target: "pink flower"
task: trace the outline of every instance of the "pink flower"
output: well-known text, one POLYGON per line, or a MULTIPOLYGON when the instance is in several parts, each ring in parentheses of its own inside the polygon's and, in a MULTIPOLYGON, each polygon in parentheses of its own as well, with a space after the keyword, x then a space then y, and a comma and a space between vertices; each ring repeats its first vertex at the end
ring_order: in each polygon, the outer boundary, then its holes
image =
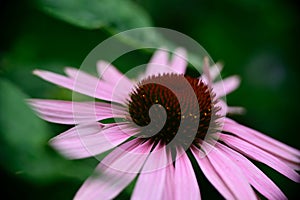
POLYGON ((43 119, 51 122, 63 124, 74 124, 74 127, 55 137, 50 141, 52 146, 68 158, 77 159, 98 155, 109 150, 113 149, 98 165, 93 176, 89 177, 76 194, 75 199, 111 199, 115 197, 138 176, 132 195, 132 199, 201 199, 200 190, 192 164, 191 159, 196 160, 203 173, 215 188, 227 199, 257 199, 254 189, 268 199, 286 199, 286 197, 270 178, 269 178, 247 158, 258 161, 267 165, 295 182, 300 182, 300 177, 298 173, 300 160, 300 151, 267 136, 257 131, 240 124, 225 116, 228 112, 241 112, 240 107, 229 107, 221 98, 236 89, 239 84, 239 79, 236 75, 215 83, 213 83, 221 67, 217 65, 209 68, 207 59, 204 63, 204 74, 199 78, 192 78, 184 75, 187 66, 186 59, 186 52, 182 49, 177 49, 170 61, 167 51, 159 50, 155 53, 147 67, 145 74, 140 75, 137 81, 131 80, 118 71, 115 67, 103 61, 97 62, 97 68, 100 78, 91 75, 73 68, 67 68, 65 76, 46 71, 36 70, 34 74, 52 83, 85 95, 102 100, 94 102, 72 102, 68 101, 35 99, 29 100, 31 105, 43 119), (105 123, 101 120, 115 118, 115 122, 105 123))

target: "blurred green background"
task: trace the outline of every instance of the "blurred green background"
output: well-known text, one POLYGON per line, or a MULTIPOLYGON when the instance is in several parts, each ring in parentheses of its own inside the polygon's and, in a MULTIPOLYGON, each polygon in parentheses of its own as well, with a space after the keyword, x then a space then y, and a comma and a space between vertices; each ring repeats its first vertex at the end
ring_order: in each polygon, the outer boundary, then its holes
MULTIPOLYGON (((47 140, 70 127, 48 123, 39 119, 24 103, 25 98, 71 99, 71 92, 48 83, 32 75, 32 70, 38 68, 62 73, 64 65, 78 67, 90 51, 103 40, 118 32, 136 27, 155 26, 173 29, 188 35, 200 43, 210 54, 214 61, 220 61, 226 65, 222 73, 223 77, 236 73, 243 79, 239 90, 227 97, 229 105, 239 105, 248 109, 244 116, 232 116, 237 121, 261 131, 292 146, 299 148, 300 135, 297 127, 300 112, 299 99, 299 71, 298 56, 299 34, 299 11, 293 1, 267 0, 246 0, 236 1, 230 0, 208 1, 167 0, 163 1, 153 0, 118 1, 112 0, 41 0, 12 1, 0 1, 0 29, 0 66, 0 168, 2 187, 2 195, 7 195, 8 199, 71 199, 86 177, 90 174, 97 163, 95 159, 88 159, 72 161, 66 160, 48 146, 47 140)), ((295 198, 298 185, 263 165, 258 164, 278 185, 290 199, 295 198)), ((128 59, 120 60, 117 65, 122 72, 139 62, 145 63, 151 55, 144 51, 138 52, 139 56, 128 56, 128 59)), ((221 198, 205 179, 201 187, 201 192, 204 199, 221 198)), ((132 188, 128 187, 118 198, 127 199, 132 188)), ((150 36, 145 35, 145 42, 150 42, 150 36)))

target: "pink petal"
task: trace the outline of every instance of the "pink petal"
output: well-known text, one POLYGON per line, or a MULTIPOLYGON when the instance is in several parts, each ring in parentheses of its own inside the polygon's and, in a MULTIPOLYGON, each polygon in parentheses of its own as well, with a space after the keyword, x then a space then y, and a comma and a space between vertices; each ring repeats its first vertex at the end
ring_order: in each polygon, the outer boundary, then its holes
POLYGON ((203 62, 203 72, 202 79, 210 88, 212 84, 212 82, 213 81, 210 73, 210 68, 209 61, 208 57, 204 57, 203 62))
POLYGON ((109 63, 104 61, 101 61, 97 62, 97 67, 98 73, 100 78, 106 82, 107 82, 115 86, 116 92, 121 93, 125 93, 125 95, 128 94, 128 93, 134 86, 130 79, 129 79, 123 74, 119 71, 118 71, 116 67, 115 67, 109 63))
POLYGON ((297 150, 271 138, 266 137, 262 137, 261 138, 262 134, 258 132, 239 124, 228 118, 226 118, 226 121, 223 130, 234 134, 246 141, 272 154, 277 157, 280 157, 286 164, 290 165, 296 169, 299 169, 300 157, 300 153, 297 154, 297 150))
POLYGON ((113 148, 126 140, 133 135, 137 133, 127 127, 127 124, 117 124, 104 126, 96 122, 91 122, 93 123, 81 124, 72 128, 61 134, 55 137, 50 140, 50 144, 61 153, 68 158, 77 159, 94 156, 102 153, 108 150, 113 148))
POLYGON ((144 199, 150 199, 148 200, 157 199, 162 199, 163 194, 165 186, 166 168, 168 164, 168 162, 166 150, 165 146, 157 145, 155 149, 152 151, 147 160, 140 174, 133 192, 131 199, 135 200, 144 199))
POLYGON ((104 80, 106 81, 101 80, 97 77, 91 75, 75 68, 68 67, 64 70, 68 76, 73 79, 78 83, 79 82, 88 86, 92 89, 96 87, 96 91, 98 89, 102 91, 106 91, 107 93, 112 94, 114 99, 125 99, 128 97, 128 93, 131 89, 133 86, 129 79, 124 75, 123 76, 120 72, 117 76, 117 71, 118 70, 113 67, 107 67, 107 65, 106 64, 102 77, 107 77, 106 72, 104 75, 106 68, 110 69, 108 70, 110 77, 109 81, 104 80), (113 70, 113 68, 115 73, 109 73, 113 70), (119 77, 118 75, 122 75, 119 77), (115 79, 118 78, 117 80, 115 79))
POLYGON ((91 75, 87 73, 77 69, 76 68, 66 67, 65 69, 65 73, 73 80, 75 81, 75 84, 83 84, 87 87, 88 86, 92 89, 94 89, 100 85, 101 89, 102 90, 108 92, 114 90, 115 85, 113 84, 109 84, 101 80, 97 77, 91 75))
POLYGON ((215 105, 217 107, 222 108, 216 113, 221 116, 226 116, 228 112, 228 107, 226 103, 221 99, 219 99, 215 105))
POLYGON ((168 64, 169 54, 167 50, 160 49, 155 52, 147 66, 145 74, 145 77, 142 78, 144 78, 148 76, 156 75, 165 73, 172 72, 172 70, 170 66, 168 66, 168 64))
POLYGON ((222 195, 225 199, 234 199, 234 196, 232 192, 228 187, 215 169, 206 156, 203 157, 201 154, 204 153, 197 148, 193 147, 192 149, 191 147, 192 152, 198 163, 202 171, 206 177, 212 184, 222 195))
POLYGON ((216 98, 222 97, 230 93, 236 89, 237 89, 240 83, 240 78, 237 76, 231 76, 223 80, 213 84, 213 90, 216 94, 216 98))
MULTIPOLYGON (((166 168, 165 186, 165 190, 163 194, 163 198, 161 199, 173 199, 177 198, 174 196, 176 196, 174 192, 176 189, 174 178, 174 176, 175 170, 172 162, 170 163, 172 164, 167 165, 166 168)), ((167 157, 168 161, 172 161, 172 157, 171 152, 169 151, 167 151, 167 157)))
POLYGON ((287 177, 296 182, 300 182, 300 176, 291 168, 279 159, 271 154, 251 144, 236 137, 225 134, 220 134, 220 139, 226 143, 226 144, 232 148, 253 159, 261 162, 269 166, 287 177))
POLYGON ((182 48, 178 48, 177 50, 176 48, 173 54, 172 60, 170 62, 170 68, 171 66, 173 70, 179 74, 185 74, 185 73, 187 66, 187 55, 186 50, 182 48))
POLYGON ((92 176, 88 178, 76 194, 75 199, 112 199, 115 197, 134 179, 144 163, 152 147, 148 142, 142 143, 139 139, 135 139, 121 145, 122 149, 117 148, 106 157, 102 161, 95 170, 96 176, 92 176), (118 166, 122 166, 122 170, 119 170, 118 166), (132 157, 132 154, 139 155, 141 156, 136 156, 132 157))
POLYGON ((239 115, 245 114, 246 110, 244 107, 234 106, 228 106, 228 108, 227 112, 231 114, 241 114, 239 115))
POLYGON ((74 91, 92 97, 109 101, 114 101, 119 103, 124 104, 125 98, 119 95, 114 95, 113 92, 113 86, 103 82, 99 81, 97 83, 93 81, 89 82, 88 80, 80 78, 77 80, 67 77, 54 73, 48 71, 40 70, 34 70, 34 72, 33 73, 43 79, 55 84, 74 91))
POLYGON ((274 183, 273 181, 268 178, 265 174, 246 158, 240 154, 225 146, 219 143, 217 143, 215 147, 216 147, 230 158, 232 159, 232 161, 238 165, 245 175, 250 183, 254 188, 268 199, 275 199, 280 200, 287 199, 287 198, 282 192, 274 183))
POLYGON ((244 114, 246 112, 244 108, 242 107, 236 107, 228 106, 224 100, 220 99, 217 100, 219 101, 215 104, 216 106, 221 108, 221 110, 217 113, 222 116, 226 116, 227 113, 234 114, 244 114))
POLYGON ((239 167, 234 163, 222 152, 215 148, 214 148, 210 145, 204 141, 203 142, 201 146, 206 153, 209 160, 212 165, 216 171, 220 176, 226 185, 232 192, 236 199, 243 197, 243 199, 257 199, 255 194, 253 190, 246 179, 245 175, 243 173, 239 167))
POLYGON ((122 107, 118 106, 112 106, 111 104, 100 102, 76 102, 56 100, 29 99, 28 102, 38 113, 40 117, 47 121, 64 124, 77 124, 86 122, 97 121, 109 118, 122 118, 126 115, 126 111, 122 107))
POLYGON ((295 155, 299 157, 300 157, 300 150, 296 149, 285 144, 275 139, 257 131, 248 127, 246 127, 228 118, 227 117, 227 122, 233 124, 234 124, 240 127, 241 128, 245 129, 245 130, 250 132, 259 139, 264 140, 267 142, 272 143, 274 145, 278 146, 280 148, 284 149, 286 151, 290 152, 290 153, 295 155))
POLYGON ((175 161, 175 165, 174 180, 175 186, 174 190, 175 194, 175 199, 181 200, 182 199, 201 199, 200 192, 197 180, 195 175, 194 170, 188 157, 186 153, 182 150, 180 151, 179 152, 179 158, 175 161))
POLYGON ((99 79, 98 78, 94 76, 84 72, 76 68, 70 67, 65 67, 65 70, 64 70, 66 74, 67 75, 74 80, 78 79, 80 78, 81 80, 86 82, 87 83, 93 82, 94 85, 98 84, 99 79))
MULTIPOLYGON (((209 74, 211 81, 214 81, 219 75, 220 77, 220 71, 221 73, 223 66, 219 63, 217 63, 211 67, 209 67, 209 74)), ((200 78, 207 84, 209 83, 208 80, 208 75, 207 73, 203 73, 200 78)))

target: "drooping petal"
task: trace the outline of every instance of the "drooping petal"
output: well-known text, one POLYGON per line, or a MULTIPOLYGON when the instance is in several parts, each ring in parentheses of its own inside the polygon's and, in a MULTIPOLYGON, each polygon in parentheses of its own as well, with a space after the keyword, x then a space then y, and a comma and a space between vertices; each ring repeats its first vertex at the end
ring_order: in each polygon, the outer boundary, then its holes
MULTIPOLYGON (((259 137, 255 134, 254 135, 252 130, 244 126, 239 124, 228 118, 226 118, 226 122, 222 130, 232 133, 246 141, 258 147, 280 159, 295 170, 299 170, 300 168, 300 154, 295 154, 291 152, 293 151, 287 151, 287 148, 284 148, 271 141, 267 141, 259 137)), ((289 150, 291 147, 288 148, 289 150)))
POLYGON ((203 142, 201 146, 207 155, 208 159, 216 171, 220 176, 226 185, 230 190, 236 199, 243 197, 243 199, 257 199, 255 194, 253 190, 247 180, 245 176, 241 170, 236 164, 231 161, 231 159, 218 149, 214 148, 209 144, 204 141, 203 142))
POLYGON ((65 124, 76 124, 94 121, 97 121, 105 119, 117 117, 118 118, 124 118, 126 113, 122 107, 116 105, 112 106, 111 104, 100 102, 76 102, 57 100, 28 99, 28 103, 34 108, 34 110, 38 113, 40 117, 47 121, 56 123, 65 124))
POLYGON ((118 195, 136 176, 140 170, 146 159, 152 147, 148 142, 142 143, 139 139, 135 139, 123 144, 118 148, 113 151, 106 157, 102 161, 98 166, 95 171, 96 174, 87 179, 77 193, 75 199, 81 200, 84 199, 102 199, 100 200, 112 199, 118 195))
POLYGON ((95 156, 115 147, 123 142, 133 135, 138 132, 128 128, 126 124, 116 124, 106 127, 96 122, 91 122, 86 124, 81 124, 66 131, 55 137, 50 140, 50 144, 61 153, 68 158, 77 159, 95 156))
POLYGON ((229 146, 234 149, 251 158, 258 161, 263 163, 269 166, 287 177, 296 182, 300 182, 300 178, 299 174, 295 172, 295 171, 282 161, 276 157, 269 153, 245 141, 233 136, 225 134, 220 134, 219 138, 229 146))
POLYGON ((198 200, 196 199, 201 199, 199 186, 192 166, 190 161, 187 155, 183 150, 179 150, 178 152, 179 158, 177 158, 175 162, 174 181, 175 186, 174 190, 175 194, 175 199, 179 200, 184 199, 193 199, 198 200))
POLYGON ((257 131, 248 127, 242 125, 228 118, 226 118, 226 124, 229 124, 225 127, 231 130, 227 131, 231 132, 249 142, 251 142, 251 141, 256 145, 265 150, 287 159, 294 162, 299 163, 300 161, 300 151, 281 142, 264 134, 257 131), (249 138, 248 140, 246 139, 249 138))
POLYGON ((97 83, 93 81, 89 82, 89 81, 85 79, 79 78, 76 80, 72 78, 63 76, 52 72, 41 70, 34 70, 34 72, 33 73, 43 79, 60 86, 71 90, 88 96, 93 97, 104 100, 117 102, 122 104, 126 101, 124 97, 119 95, 120 94, 113 94, 114 91, 112 90, 113 86, 104 82, 99 80, 97 83))
POLYGON ((182 48, 178 48, 174 50, 173 56, 170 62, 170 68, 171 66, 173 70, 179 74, 185 74, 185 73, 187 66, 187 55, 186 50, 182 48))
POLYGON ((216 94, 216 98, 222 97, 230 93, 236 89, 237 89, 240 83, 240 78, 237 76, 231 76, 229 77, 224 79, 224 80, 217 82, 213 84, 213 90, 216 94))
POLYGON ((234 196, 232 192, 215 169, 208 159, 207 156, 204 156, 200 155, 204 152, 202 152, 198 149, 194 147, 190 149, 192 150, 192 152, 198 163, 202 171, 206 177, 212 184, 220 193, 226 199, 234 199, 234 196))
POLYGON ((254 188, 268 199, 281 200, 287 199, 287 198, 280 189, 276 186, 274 182, 268 178, 265 174, 246 158, 242 155, 235 151, 217 142, 216 147, 217 148, 224 153, 234 161, 240 168, 243 172, 249 182, 254 188))
POLYGON ((148 198, 149 200, 156 199, 162 199, 163 194, 165 186, 166 168, 166 166, 171 163, 168 163, 167 154, 165 146, 157 145, 155 149, 152 151, 147 160, 140 174, 133 192, 131 199, 136 200, 143 199, 147 200, 148 198))

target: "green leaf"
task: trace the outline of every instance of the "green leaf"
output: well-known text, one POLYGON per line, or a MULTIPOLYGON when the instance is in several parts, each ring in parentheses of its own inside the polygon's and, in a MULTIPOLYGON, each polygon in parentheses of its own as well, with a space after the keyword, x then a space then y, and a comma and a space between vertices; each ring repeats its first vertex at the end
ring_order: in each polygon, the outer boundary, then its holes
MULTIPOLYGON (((113 35, 127 30, 146 27, 153 27, 150 18, 144 10, 132 1, 128 0, 116 1, 118 0, 76 0, 78 1, 70 0, 36 0, 39 8, 54 17, 79 27, 87 29, 96 29, 103 28, 113 35)), ((181 45, 176 43, 178 42, 174 37, 172 41, 163 36, 163 34, 154 29, 148 29, 130 32, 126 32, 125 34, 119 35, 118 39, 129 46, 140 48, 141 47, 152 47, 156 48, 161 47, 165 47, 171 51, 181 45)), ((198 55, 193 55, 190 51, 188 60, 189 59, 190 63, 198 69, 201 69, 202 63, 202 58, 198 55)))
MULTIPOLYGON (((48 132, 44 122, 37 118, 31 109, 25 103, 26 96, 16 87, 12 84, 4 80, 0 80, 0 86, 1 90, 0 103, 1 117, 0 115, 1 139, 1 162, 11 171, 17 173, 23 173, 29 165, 34 163, 41 155, 44 150, 43 148, 47 142, 48 136, 48 132)), ((34 170, 25 172, 31 174, 34 170)))
POLYGON ((29 152, 33 150, 38 150, 47 140, 48 134, 47 129, 44 122, 37 118, 31 109, 25 103, 27 96, 15 86, 11 83, 7 81, 0 79, 1 96, 0 97, 0 107, 1 113, 0 120, 2 135, 10 144, 16 147, 25 152, 29 152))
POLYGON ((117 1, 113 0, 88 0, 90 1, 82 0, 36 0, 41 9, 45 11, 51 15, 74 25, 89 29, 96 29, 104 27, 112 28, 116 30, 117 32, 126 30, 132 28, 151 26, 150 18, 148 16, 141 8, 134 3, 128 0, 117 1))
POLYGON ((73 161, 68 161, 59 156, 49 149, 47 146, 50 136, 45 122, 38 118, 32 110, 27 106, 26 101, 27 96, 15 86, 11 83, 5 80, 0 79, 0 89, 1 93, 0 100, 0 108, 1 112, 0 119, 0 163, 8 171, 24 178, 29 178, 30 180, 43 181, 48 181, 59 177, 66 176, 84 180, 91 168, 80 164, 72 165, 73 161), (62 173, 66 169, 73 174, 67 173, 62 173))
MULTIPOLYGON (((144 10, 133 2, 129 0, 115 1, 117 0, 76 0, 78 1, 70 0, 37 0, 39 8, 54 17, 66 22, 85 29, 98 29, 103 28, 112 34, 114 34, 134 28, 151 27, 152 25, 150 18, 144 10)), ((126 34, 119 39, 132 45, 149 44, 154 44, 159 45, 168 46, 167 41, 154 31, 150 30, 146 33, 126 34)))
POLYGON ((0 160, 2 165, 9 171, 23 177, 41 181, 45 181, 52 178, 57 173, 54 166, 60 165, 60 162, 53 163, 46 148, 50 136, 45 122, 38 118, 31 109, 27 106, 26 101, 27 96, 20 90, 10 82, 0 79, 0 88, 1 92, 0 101, 0 108, 1 112, 0 121, 0 139, 1 147, 0 145, 1 153, 0 160))

